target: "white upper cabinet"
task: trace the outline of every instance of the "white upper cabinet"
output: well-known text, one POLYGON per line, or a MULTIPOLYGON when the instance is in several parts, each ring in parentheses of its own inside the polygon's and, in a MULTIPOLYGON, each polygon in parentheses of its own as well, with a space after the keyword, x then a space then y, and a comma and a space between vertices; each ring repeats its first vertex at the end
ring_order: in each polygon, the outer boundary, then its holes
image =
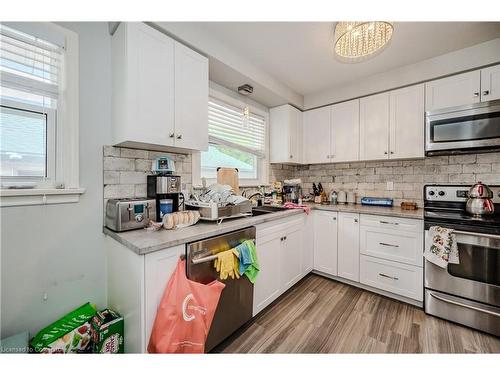
POLYGON ((188 48, 181 44, 176 42, 175 45, 175 147, 197 150, 208 150, 208 62, 207 58, 188 48))
POLYGON ((390 138, 389 158, 407 158, 424 157, 424 130, 425 126, 424 95, 424 85, 422 84, 395 90, 390 92, 390 138))
POLYGON ((366 97, 360 99, 360 142, 359 146, 360 156, 360 160, 389 159, 389 92, 379 94, 366 97))
POLYGON ((304 163, 308 164, 319 163, 327 163, 331 161, 329 157, 331 154, 330 137, 331 139, 331 108, 330 106, 306 111, 304 115, 304 163))
POLYGON ((480 102, 480 70, 464 73, 433 81, 426 83, 425 90, 425 107, 426 111, 431 111, 444 108, 464 105, 478 103, 480 102))
POLYGON ((359 99, 356 99, 331 106, 331 138, 330 142, 331 146, 330 159, 331 162, 338 162, 355 161, 359 160, 359 99))
POLYGON ((208 60, 203 56, 181 45, 162 33, 143 23, 125 22, 120 24, 112 38, 112 112, 113 144, 123 146, 165 151, 174 147, 189 150, 205 150, 208 146, 208 60))
POLYGON ((139 146, 143 144, 153 144, 169 146, 173 146, 174 120, 174 41, 163 34, 142 23, 121 23, 112 39, 113 78, 112 93, 112 101, 113 143, 118 145, 139 146))
POLYGON ((270 163, 302 163, 303 159, 303 116, 301 111, 290 105, 286 104, 281 106, 270 109, 270 163))
POLYGON ((425 126, 424 119, 424 85, 416 85, 367 97, 360 99, 360 160, 376 160, 410 158, 419 158, 424 157, 424 130, 425 126))
POLYGON ((500 65, 497 65, 482 69, 481 70, 481 101, 487 101, 500 99, 500 65))

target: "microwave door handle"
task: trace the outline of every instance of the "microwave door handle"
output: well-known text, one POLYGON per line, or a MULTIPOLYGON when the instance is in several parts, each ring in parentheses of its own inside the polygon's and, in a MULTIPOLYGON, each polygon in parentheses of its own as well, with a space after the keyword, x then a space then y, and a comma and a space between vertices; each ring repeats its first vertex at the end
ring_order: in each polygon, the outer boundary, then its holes
POLYGON ((455 305, 473 310, 484 313, 500 317, 500 313, 488 310, 478 307, 469 305, 456 301, 443 297, 432 292, 428 293, 433 297, 443 302, 455 305))

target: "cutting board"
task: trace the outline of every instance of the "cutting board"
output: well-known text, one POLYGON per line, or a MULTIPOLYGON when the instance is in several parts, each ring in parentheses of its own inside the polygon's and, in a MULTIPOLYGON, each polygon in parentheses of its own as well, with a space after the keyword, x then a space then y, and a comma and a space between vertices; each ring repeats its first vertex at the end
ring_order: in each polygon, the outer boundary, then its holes
POLYGON ((219 167, 217 170, 217 182, 218 184, 227 185, 231 186, 234 191, 236 195, 239 195, 239 184, 238 169, 236 168, 229 168, 219 167))

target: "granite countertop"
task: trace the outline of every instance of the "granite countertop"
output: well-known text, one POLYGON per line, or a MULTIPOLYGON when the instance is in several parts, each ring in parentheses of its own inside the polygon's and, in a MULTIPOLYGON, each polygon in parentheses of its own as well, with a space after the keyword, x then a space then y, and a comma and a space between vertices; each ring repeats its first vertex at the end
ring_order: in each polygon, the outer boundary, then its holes
POLYGON ((140 255, 145 254, 163 249, 181 244, 200 240, 247 227, 281 219, 295 215, 303 214, 303 209, 290 209, 252 217, 246 217, 230 219, 226 219, 219 225, 214 222, 200 221, 195 225, 177 230, 170 230, 148 231, 145 229, 122 232, 118 233, 104 227, 103 232, 140 255))
MULTIPOLYGON (((139 255, 143 255, 149 253, 182 244, 195 241, 229 232, 243 228, 281 219, 287 217, 304 213, 302 209, 289 209, 259 216, 230 219, 224 221, 219 225, 213 222, 201 221, 193 226, 175 230, 161 230, 153 232, 144 229, 117 233, 105 227, 103 229, 104 234, 108 235, 113 238, 139 255)), ((389 207, 363 206, 359 204, 325 205, 312 203, 305 203, 314 210, 324 210, 338 212, 349 212, 378 215, 416 219, 423 219, 423 210, 403 210, 399 207, 389 207)))

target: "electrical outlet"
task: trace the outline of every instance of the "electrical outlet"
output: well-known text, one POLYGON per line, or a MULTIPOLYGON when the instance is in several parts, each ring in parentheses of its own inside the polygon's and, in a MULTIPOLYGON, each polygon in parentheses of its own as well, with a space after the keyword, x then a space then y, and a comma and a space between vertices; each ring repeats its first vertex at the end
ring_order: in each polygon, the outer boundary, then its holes
POLYGON ((387 184, 387 190, 392 191, 394 188, 394 183, 392 181, 388 181, 387 184))

